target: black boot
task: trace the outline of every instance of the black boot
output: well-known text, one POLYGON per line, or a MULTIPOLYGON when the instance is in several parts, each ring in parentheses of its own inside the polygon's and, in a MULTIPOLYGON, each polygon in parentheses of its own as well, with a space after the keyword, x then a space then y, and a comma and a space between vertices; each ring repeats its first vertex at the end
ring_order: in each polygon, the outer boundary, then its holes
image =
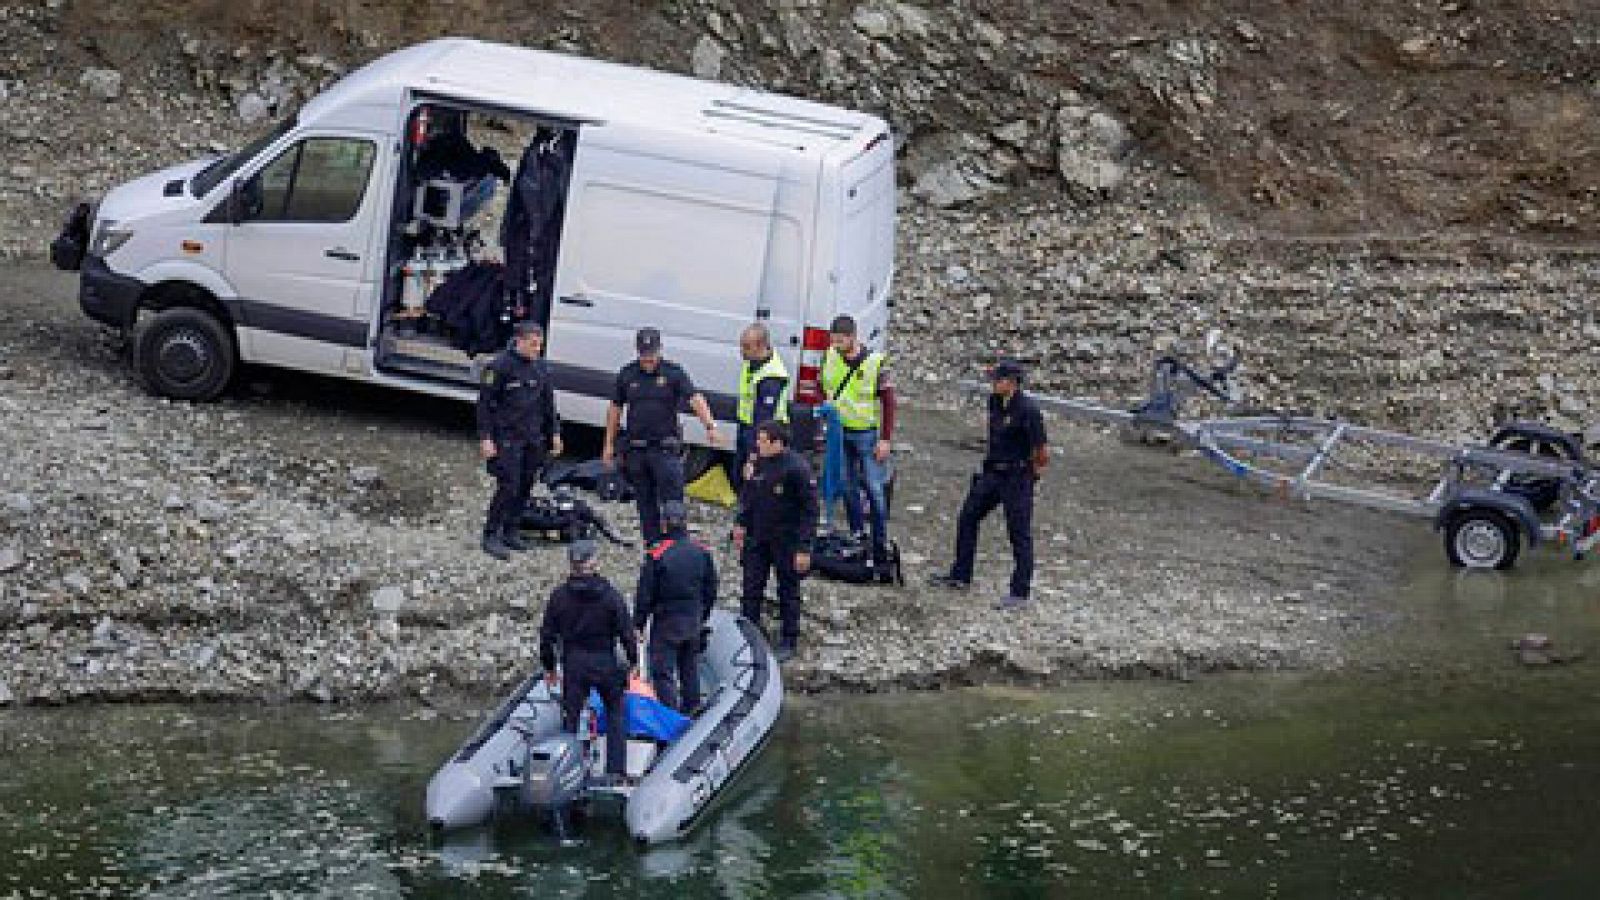
POLYGON ((490 533, 483 536, 481 546, 484 552, 498 560, 505 561, 510 558, 511 550, 503 541, 501 535, 497 533, 490 533))
POLYGON ((896 583, 897 579, 896 567, 889 551, 885 548, 875 548, 872 561, 873 579, 876 583, 888 585, 896 583))
POLYGON ((797 640, 792 637, 787 637, 780 640, 776 653, 777 659, 780 664, 785 664, 791 661, 797 654, 797 640))
POLYGON ((520 553, 528 551, 529 547, 516 528, 506 528, 501 534, 501 543, 507 548, 512 551, 520 553))

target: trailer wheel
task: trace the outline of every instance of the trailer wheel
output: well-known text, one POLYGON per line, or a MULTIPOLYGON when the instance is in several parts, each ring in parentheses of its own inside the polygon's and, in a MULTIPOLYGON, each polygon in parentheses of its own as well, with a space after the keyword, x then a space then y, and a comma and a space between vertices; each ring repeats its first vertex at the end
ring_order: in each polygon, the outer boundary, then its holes
POLYGON ((132 341, 134 371, 152 392, 177 399, 209 402, 219 396, 231 380, 236 364, 236 351, 227 330, 211 314, 189 307, 179 307, 161 311, 139 322, 132 341))
POLYGON ((1507 570, 1513 566, 1520 552, 1521 538, 1518 527, 1502 513, 1486 509, 1466 509, 1452 516, 1446 524, 1444 538, 1445 549, 1452 565, 1463 568, 1507 570))

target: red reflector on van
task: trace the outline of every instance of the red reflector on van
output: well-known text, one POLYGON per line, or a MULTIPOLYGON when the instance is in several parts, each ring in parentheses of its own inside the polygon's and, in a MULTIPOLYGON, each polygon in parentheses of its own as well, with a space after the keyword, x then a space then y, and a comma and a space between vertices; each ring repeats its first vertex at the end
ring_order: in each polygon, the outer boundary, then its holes
POLYGON ((831 337, 828 329, 808 327, 804 329, 794 396, 794 402, 803 405, 819 405, 823 400, 820 378, 823 355, 830 345, 831 337))

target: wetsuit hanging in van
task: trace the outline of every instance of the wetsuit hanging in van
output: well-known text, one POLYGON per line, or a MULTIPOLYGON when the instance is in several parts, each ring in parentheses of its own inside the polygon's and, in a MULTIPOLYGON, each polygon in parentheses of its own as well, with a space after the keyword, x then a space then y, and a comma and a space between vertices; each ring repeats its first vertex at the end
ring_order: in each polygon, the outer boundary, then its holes
POLYGON ((555 269, 573 154, 573 143, 569 134, 555 129, 541 128, 520 161, 502 224, 501 242, 505 252, 508 296, 515 318, 529 318, 540 323, 548 321, 555 269))

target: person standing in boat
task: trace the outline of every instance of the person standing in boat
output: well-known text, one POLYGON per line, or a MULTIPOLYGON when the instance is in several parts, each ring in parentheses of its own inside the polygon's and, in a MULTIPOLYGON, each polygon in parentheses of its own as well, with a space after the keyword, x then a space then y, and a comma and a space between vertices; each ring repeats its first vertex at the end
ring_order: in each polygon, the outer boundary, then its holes
POLYGON ((625 598, 597 570, 598 547, 593 540, 581 539, 569 544, 568 553, 571 569, 568 579, 551 593, 540 627, 539 655, 549 686, 561 685, 562 728, 569 733, 577 733, 580 714, 592 688, 598 692, 605 709, 608 732, 606 744, 607 781, 618 784, 625 776, 627 729, 624 695, 628 679, 638 669, 638 649, 625 598), (630 667, 625 671, 618 662, 616 648, 620 644, 630 667), (559 655, 560 675, 556 672, 559 655))
POLYGON ((686 505, 676 500, 661 504, 662 523, 667 535, 648 550, 642 565, 635 599, 634 626, 641 636, 648 625, 651 629, 646 651, 651 681, 659 701, 685 714, 693 715, 701 699, 698 671, 700 654, 704 651, 705 627, 717 597, 717 574, 710 550, 689 536, 686 505))

